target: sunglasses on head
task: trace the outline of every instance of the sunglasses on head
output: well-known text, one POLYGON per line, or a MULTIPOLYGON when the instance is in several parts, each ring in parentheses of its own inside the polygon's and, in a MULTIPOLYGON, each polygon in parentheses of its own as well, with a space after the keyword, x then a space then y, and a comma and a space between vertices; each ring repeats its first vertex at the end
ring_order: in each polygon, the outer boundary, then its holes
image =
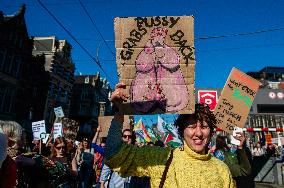
POLYGON ((123 138, 131 138, 131 135, 123 135, 123 138))

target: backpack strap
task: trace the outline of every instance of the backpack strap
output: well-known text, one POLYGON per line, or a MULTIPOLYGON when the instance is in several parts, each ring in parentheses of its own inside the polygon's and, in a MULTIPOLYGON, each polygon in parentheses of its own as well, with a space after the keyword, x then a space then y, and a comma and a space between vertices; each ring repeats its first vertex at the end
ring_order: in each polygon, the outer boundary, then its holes
POLYGON ((162 177, 159 185, 159 188, 162 188, 165 182, 168 170, 172 161, 173 157, 173 150, 171 150, 170 156, 167 161, 166 164, 162 177))
POLYGON ((113 170, 111 170, 111 172, 109 176, 109 179, 107 181, 108 183, 107 188, 110 188, 110 181, 112 177, 113 173, 113 170))

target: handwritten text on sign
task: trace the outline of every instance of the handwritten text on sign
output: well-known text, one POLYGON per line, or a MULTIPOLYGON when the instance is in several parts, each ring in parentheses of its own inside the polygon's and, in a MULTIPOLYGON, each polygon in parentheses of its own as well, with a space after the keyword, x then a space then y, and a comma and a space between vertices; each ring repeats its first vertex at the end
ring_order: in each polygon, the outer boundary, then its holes
POLYGON ((246 120, 252 104, 255 97, 260 84, 259 82, 242 72, 235 68, 233 68, 226 83, 224 87, 220 98, 214 112, 217 120, 217 127, 218 127, 231 134, 235 126, 243 128, 245 125, 246 120))
POLYGON ((43 119, 42 121, 32 122, 32 130, 34 138, 34 140, 40 140, 40 136, 42 133, 46 133, 45 121, 43 119))
POLYGON ((62 124, 60 123, 55 123, 54 126, 53 135, 55 140, 57 137, 62 137, 62 124))

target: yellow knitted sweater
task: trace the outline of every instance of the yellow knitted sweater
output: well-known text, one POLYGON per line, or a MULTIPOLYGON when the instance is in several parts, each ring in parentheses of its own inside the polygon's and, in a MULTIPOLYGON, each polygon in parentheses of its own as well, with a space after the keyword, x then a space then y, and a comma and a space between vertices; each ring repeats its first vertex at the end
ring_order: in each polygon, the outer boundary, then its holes
MULTIPOLYGON (((173 153, 173 159, 170 165, 164 185, 164 188, 173 188, 177 187, 188 188, 231 188, 235 187, 235 183, 227 166, 221 161, 209 154, 203 155, 198 154, 193 151, 185 144, 185 150, 175 149, 173 153)), ((159 187, 161 179, 165 166, 170 154, 170 149, 160 148, 162 147, 146 146, 139 148, 132 145, 123 144, 123 145, 119 152, 114 155, 110 159, 105 161, 107 165, 122 176, 149 176, 151 179, 151 187, 154 188, 159 187)))

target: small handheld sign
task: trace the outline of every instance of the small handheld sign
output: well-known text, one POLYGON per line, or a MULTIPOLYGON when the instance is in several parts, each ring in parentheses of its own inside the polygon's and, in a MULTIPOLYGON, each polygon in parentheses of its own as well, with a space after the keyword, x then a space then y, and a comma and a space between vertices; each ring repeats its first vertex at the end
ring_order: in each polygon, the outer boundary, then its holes
POLYGON ((60 107, 54 108, 54 112, 57 117, 64 117, 64 113, 63 110, 61 106, 58 106, 60 107))
POLYGON ((32 122, 32 129, 34 140, 39 140, 42 138, 40 137, 42 133, 46 133, 45 122, 45 120, 41 120, 43 121, 32 122))
POLYGON ((53 135, 54 139, 59 138, 57 137, 62 137, 63 130, 62 125, 62 123, 56 123, 54 124, 53 135))
POLYGON ((223 89, 217 105, 214 111, 215 116, 217 121, 216 125, 223 130, 231 134, 232 134, 235 126, 243 128, 245 126, 246 120, 254 99, 261 83, 242 72, 235 68, 233 68, 227 80, 223 89))

